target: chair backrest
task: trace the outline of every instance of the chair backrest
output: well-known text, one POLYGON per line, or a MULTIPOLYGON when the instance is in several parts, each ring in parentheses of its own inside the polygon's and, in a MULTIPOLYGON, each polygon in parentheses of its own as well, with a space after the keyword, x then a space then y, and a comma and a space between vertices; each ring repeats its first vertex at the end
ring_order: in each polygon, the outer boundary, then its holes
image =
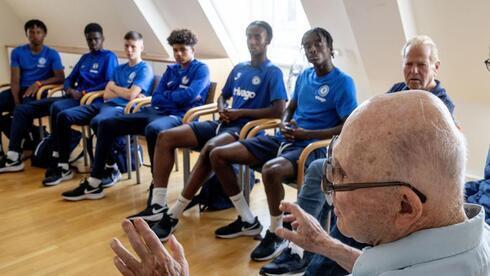
POLYGON ((216 93, 217 83, 215 82, 211 82, 209 88, 207 98, 205 104, 209 104, 214 103, 215 93, 216 93))
POLYGON ((150 96, 155 92, 162 77, 161 75, 155 75, 154 77, 151 91, 150 96))

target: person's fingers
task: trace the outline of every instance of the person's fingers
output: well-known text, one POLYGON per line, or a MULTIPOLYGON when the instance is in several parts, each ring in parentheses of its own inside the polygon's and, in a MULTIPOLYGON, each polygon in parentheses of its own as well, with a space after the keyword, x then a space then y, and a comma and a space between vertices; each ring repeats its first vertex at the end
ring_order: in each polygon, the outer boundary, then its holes
POLYGON ((130 268, 132 270, 136 269, 139 265, 139 263, 136 259, 122 244, 117 238, 114 238, 111 242, 111 246, 112 250, 116 253, 117 257, 119 257, 125 265, 125 266, 130 268))
POLYGON ((279 207, 281 211, 290 213, 292 215, 297 219, 301 217, 304 217, 303 212, 303 211, 297 204, 284 201, 281 201, 281 203, 279 207))
POLYGON ((300 226, 299 225, 298 221, 295 221, 291 223, 291 227, 295 230, 298 230, 296 229, 300 226))
POLYGON ((297 233, 285 228, 280 228, 275 231, 276 235, 282 238, 293 242, 294 244, 297 239, 297 233))
POLYGON ((173 258, 181 265, 185 263, 186 261, 184 250, 183 246, 181 245, 175 237, 174 235, 171 235, 169 240, 168 243, 169 246, 172 253, 173 258))
POLYGON ((124 263, 118 256, 115 256, 113 259, 114 264, 119 271, 123 276, 133 276, 135 275, 124 263))
POLYGON ((145 243, 153 254, 161 253, 165 255, 166 257, 170 255, 169 254, 157 236, 151 229, 144 219, 138 218, 133 221, 136 229, 143 239, 145 243))
POLYGON ((128 239, 132 247, 140 258, 143 259, 147 258, 149 254, 148 249, 145 244, 144 244, 140 235, 136 230, 134 226, 130 221, 126 219, 122 223, 122 227, 126 233, 128 237, 128 239))
POLYGON ((296 220, 296 218, 291 214, 286 214, 288 215, 284 215, 283 220, 285 222, 290 223, 296 220))

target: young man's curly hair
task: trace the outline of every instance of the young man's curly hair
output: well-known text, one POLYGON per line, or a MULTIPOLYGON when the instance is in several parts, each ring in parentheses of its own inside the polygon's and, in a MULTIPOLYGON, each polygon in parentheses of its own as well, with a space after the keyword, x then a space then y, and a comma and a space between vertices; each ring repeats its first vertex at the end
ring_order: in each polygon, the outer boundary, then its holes
POLYGON ((196 35, 189 30, 187 29, 179 29, 171 32, 170 36, 167 39, 169 45, 178 44, 182 44, 190 46, 192 46, 196 45, 198 40, 197 39, 196 35))

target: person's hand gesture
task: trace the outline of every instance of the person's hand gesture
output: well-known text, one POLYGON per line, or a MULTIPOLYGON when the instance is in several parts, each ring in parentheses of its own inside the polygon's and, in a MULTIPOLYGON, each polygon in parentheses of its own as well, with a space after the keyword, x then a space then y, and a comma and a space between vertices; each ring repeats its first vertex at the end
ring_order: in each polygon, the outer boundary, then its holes
POLYGON ((317 253, 321 251, 321 247, 326 238, 330 240, 330 237, 324 230, 315 218, 303 210, 296 204, 282 201, 280 207, 281 211, 291 213, 284 217, 284 222, 290 222, 294 230, 293 232, 285 228, 279 228, 276 232, 277 235, 292 242, 307 251, 313 252, 317 253))
POLYGON ((133 221, 134 225, 128 220, 123 221, 122 226, 128 237, 130 244, 139 257, 139 261, 124 247, 118 239, 114 238, 111 243, 111 248, 117 254, 114 258, 114 263, 117 269, 125 276, 161 275, 184 276, 189 275, 189 269, 182 245, 176 239, 172 234, 167 242, 171 253, 164 247, 156 235, 150 228, 146 222, 139 217, 133 221))

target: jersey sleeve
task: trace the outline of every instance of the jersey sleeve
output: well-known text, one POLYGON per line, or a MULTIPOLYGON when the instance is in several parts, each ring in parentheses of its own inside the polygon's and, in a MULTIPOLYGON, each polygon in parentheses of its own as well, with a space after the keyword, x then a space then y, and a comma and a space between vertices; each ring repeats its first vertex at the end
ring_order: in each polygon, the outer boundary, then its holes
POLYGON ((350 77, 346 77, 342 91, 338 96, 335 103, 337 113, 340 118, 344 118, 348 117, 357 106, 357 102, 355 85, 353 81, 350 77))

